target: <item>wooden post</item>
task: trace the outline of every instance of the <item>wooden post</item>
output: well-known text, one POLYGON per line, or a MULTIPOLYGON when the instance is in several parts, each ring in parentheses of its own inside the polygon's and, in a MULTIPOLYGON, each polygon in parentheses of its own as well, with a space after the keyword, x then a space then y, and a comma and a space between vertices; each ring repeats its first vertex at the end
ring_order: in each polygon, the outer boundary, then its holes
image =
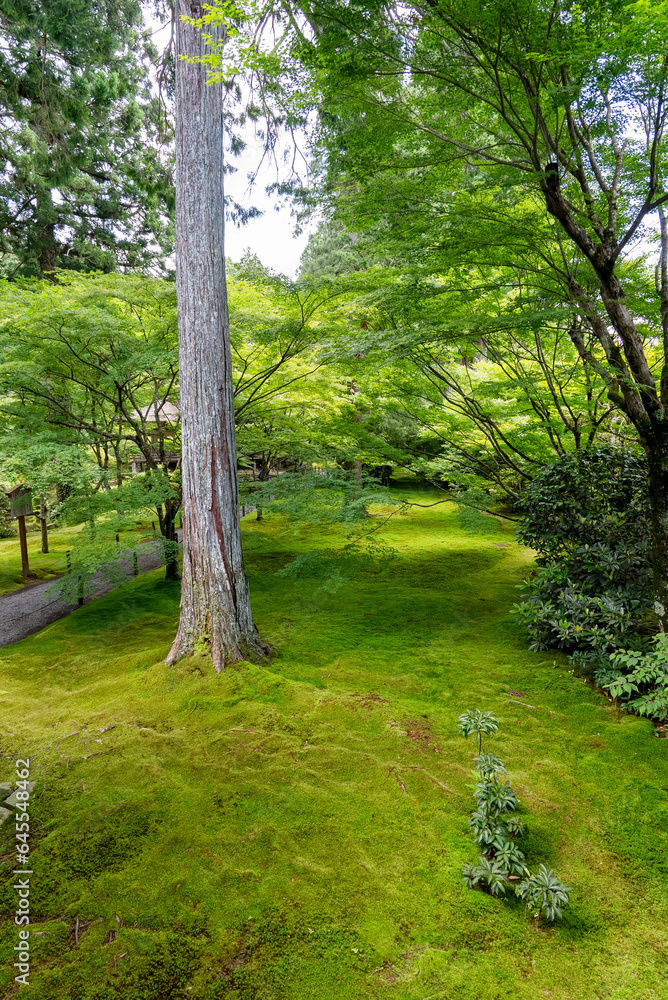
POLYGON ((11 513, 18 521, 22 568, 22 575, 24 579, 35 579, 36 575, 30 572, 28 554, 25 517, 33 515, 33 506, 31 490, 24 483, 12 488, 5 492, 11 503, 11 513))
POLYGON ((22 575, 24 579, 29 579, 32 575, 30 572, 29 566, 25 518, 22 514, 18 518, 18 524, 20 543, 22 566, 22 575))

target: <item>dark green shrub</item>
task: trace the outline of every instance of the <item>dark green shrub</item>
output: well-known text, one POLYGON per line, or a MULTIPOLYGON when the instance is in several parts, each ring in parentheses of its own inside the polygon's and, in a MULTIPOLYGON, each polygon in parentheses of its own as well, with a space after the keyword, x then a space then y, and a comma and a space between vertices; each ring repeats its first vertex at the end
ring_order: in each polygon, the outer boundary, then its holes
POLYGON ((516 612, 530 632, 532 649, 558 648, 569 653, 573 662, 603 665, 609 654, 624 647, 643 649, 652 630, 651 550, 646 465, 644 457, 620 448, 600 447, 569 453, 539 473, 525 493, 525 514, 518 530, 519 539, 536 550, 538 571, 516 612))

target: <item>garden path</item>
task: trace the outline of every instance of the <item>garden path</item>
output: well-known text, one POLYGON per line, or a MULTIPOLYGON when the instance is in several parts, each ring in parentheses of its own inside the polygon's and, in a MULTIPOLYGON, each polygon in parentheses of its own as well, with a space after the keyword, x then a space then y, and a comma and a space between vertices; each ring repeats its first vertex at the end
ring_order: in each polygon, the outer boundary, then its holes
MULTIPOLYGON (((77 603, 72 604, 59 599, 49 592, 55 581, 51 579, 40 583, 29 585, 0 598, 0 648, 10 645, 40 631, 48 625, 68 615, 78 607, 77 603)), ((138 567, 140 575, 155 569, 164 564, 163 556, 155 544, 151 543, 138 556, 138 567)), ((114 589, 120 584, 110 582, 100 570, 93 577, 93 592, 88 594, 84 600, 85 604, 114 589)), ((129 556, 122 564, 129 579, 133 572, 132 561, 129 556)), ((178 530, 179 542, 183 533, 178 530)))

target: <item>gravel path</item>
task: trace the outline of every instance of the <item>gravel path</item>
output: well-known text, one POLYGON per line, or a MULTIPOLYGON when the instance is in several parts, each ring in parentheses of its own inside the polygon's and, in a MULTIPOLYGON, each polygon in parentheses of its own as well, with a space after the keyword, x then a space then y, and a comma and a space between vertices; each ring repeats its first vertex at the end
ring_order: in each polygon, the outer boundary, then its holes
MULTIPOLYGON (((77 608, 78 604, 68 604, 45 592, 56 582, 52 579, 42 583, 34 584, 0 598, 0 648, 9 645, 40 631, 48 625, 69 614, 77 608)), ((144 573, 163 565, 162 553, 151 542, 138 557, 139 573, 144 573)), ((93 577, 94 593, 85 598, 84 603, 88 603, 115 588, 119 584, 110 584, 99 570, 93 577)), ((132 559, 128 558, 122 562, 128 578, 132 578, 132 559)))

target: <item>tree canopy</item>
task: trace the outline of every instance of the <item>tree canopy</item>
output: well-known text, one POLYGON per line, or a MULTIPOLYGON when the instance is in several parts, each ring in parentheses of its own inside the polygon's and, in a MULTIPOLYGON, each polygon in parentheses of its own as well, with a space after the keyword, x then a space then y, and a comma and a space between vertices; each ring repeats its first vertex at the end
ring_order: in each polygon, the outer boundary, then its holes
POLYGON ((123 0, 119 3, 58 0, 52 3, 11 0, 0 5, 0 111, 3 121, 0 148, 0 263, 4 274, 43 275, 60 268, 113 270, 163 264, 171 242, 170 214, 173 208, 169 149, 160 142, 170 137, 160 102, 151 85, 151 66, 157 55, 138 0, 123 0))

